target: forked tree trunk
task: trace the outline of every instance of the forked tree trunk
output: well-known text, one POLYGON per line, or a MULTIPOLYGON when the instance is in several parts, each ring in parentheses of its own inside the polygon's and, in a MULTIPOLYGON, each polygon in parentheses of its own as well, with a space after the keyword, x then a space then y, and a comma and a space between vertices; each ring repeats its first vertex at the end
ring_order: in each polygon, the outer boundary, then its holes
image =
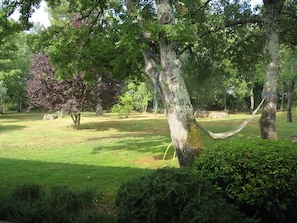
POLYGON ((181 75, 180 65, 179 60, 176 54, 176 49, 174 49, 174 44, 169 42, 164 41, 164 42, 160 44, 161 62, 162 70, 159 75, 160 91, 166 106, 167 115, 172 141, 177 154, 180 166, 190 166, 193 164, 195 155, 199 154, 203 147, 202 141, 200 135, 200 131, 195 123, 193 108, 183 79, 181 75))
MULTIPOLYGON (((145 61, 145 71, 153 82, 155 80, 157 71, 159 73, 157 83, 158 88, 166 109, 172 142, 178 157, 179 163, 181 167, 189 166, 193 165, 195 156, 200 153, 204 146, 201 139, 200 132, 194 117, 194 111, 191 103, 190 98, 183 79, 181 75, 181 68, 180 61, 177 54, 177 47, 175 43, 168 40, 163 36, 162 38, 156 47, 152 47, 143 53, 145 61)), ((168 0, 155 0, 156 4, 158 20, 161 25, 168 25, 173 24, 174 20, 173 11, 169 4, 168 0)))
POLYGON ((76 113, 72 113, 70 114, 76 129, 79 130, 80 128, 80 123, 81 113, 79 112, 74 112, 76 113))
MULTIPOLYGON (((189 166, 193 165, 195 156, 199 154, 204 147, 201 139, 199 127, 198 129, 193 113, 193 110, 187 90, 183 79, 180 73, 180 64, 174 49, 170 43, 160 43, 161 65, 163 69, 159 72, 158 87, 165 106, 172 142, 177 154, 178 160, 181 167, 189 166)), ((152 65, 152 60, 147 56, 151 55, 147 52, 144 52, 144 54, 146 65, 146 72, 153 80, 155 67, 150 65, 152 65)))
POLYGON ((293 104, 294 98, 294 94, 295 82, 296 81, 293 80, 289 81, 288 88, 288 96, 287 113, 287 122, 291 122, 293 121, 292 119, 292 115, 291 111, 293 104))
POLYGON ((263 97, 266 97, 260 120, 259 121, 261 132, 261 137, 265 139, 277 139, 276 126, 277 98, 277 91, 278 69, 278 65, 279 61, 278 57, 279 47, 279 22, 281 17, 281 13, 283 6, 283 0, 263 0, 264 6, 263 22, 264 22, 265 37, 266 41, 264 51, 265 61, 266 59, 265 68, 265 76, 263 92, 263 97))

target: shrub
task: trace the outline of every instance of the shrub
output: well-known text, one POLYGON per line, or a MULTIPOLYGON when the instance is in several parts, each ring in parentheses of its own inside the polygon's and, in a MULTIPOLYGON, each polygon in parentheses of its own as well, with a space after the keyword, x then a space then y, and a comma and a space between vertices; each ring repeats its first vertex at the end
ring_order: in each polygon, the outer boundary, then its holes
POLYGON ((33 223, 69 223, 78 222, 82 223, 84 222, 88 223, 101 221, 102 222, 115 222, 115 219, 108 215, 100 212, 98 207, 98 203, 103 196, 97 194, 95 190, 88 189, 79 191, 75 191, 63 186, 56 186, 47 191, 41 186, 34 184, 26 184, 16 188, 7 200, 3 211, 5 219, 12 222, 33 223))
POLYGON ((72 223, 113 223, 117 222, 116 217, 114 216, 101 211, 95 210, 87 210, 79 213, 79 214, 74 220, 72 223))
POLYGON ((233 206, 227 203, 219 195, 214 187, 202 179, 190 169, 184 168, 180 169, 168 168, 164 168, 155 171, 151 174, 129 181, 121 185, 116 197, 116 204, 119 209, 118 218, 118 222, 122 222, 137 223, 137 222, 156 223, 160 222, 181 223, 187 222, 188 223, 200 222, 215 223, 231 223, 256 222, 253 220, 249 220, 233 206))
POLYGON ((119 102, 112 107, 111 110, 112 113, 116 113, 120 116, 118 117, 123 117, 127 118, 129 116, 133 109, 133 99, 131 95, 127 93, 119 97, 119 102))
POLYGON ((250 216, 256 216, 261 218, 263 222, 271 223, 276 222, 280 223, 285 222, 297 222, 297 187, 296 189, 297 181, 297 151, 296 146, 292 142, 257 139, 259 140, 238 140, 227 142, 223 142, 205 150, 196 161, 195 165, 200 174, 219 188, 223 193, 225 198, 239 207, 241 211, 250 216))

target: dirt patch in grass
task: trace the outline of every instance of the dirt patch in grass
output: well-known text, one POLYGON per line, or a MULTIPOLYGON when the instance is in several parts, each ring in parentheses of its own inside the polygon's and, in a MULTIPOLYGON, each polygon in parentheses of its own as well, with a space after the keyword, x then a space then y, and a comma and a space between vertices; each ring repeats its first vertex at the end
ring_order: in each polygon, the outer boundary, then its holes
POLYGON ((149 164, 156 163, 156 159, 152 158, 154 157, 149 157, 147 158, 146 158, 138 160, 132 161, 132 164, 136 166, 139 166, 141 164, 149 164))

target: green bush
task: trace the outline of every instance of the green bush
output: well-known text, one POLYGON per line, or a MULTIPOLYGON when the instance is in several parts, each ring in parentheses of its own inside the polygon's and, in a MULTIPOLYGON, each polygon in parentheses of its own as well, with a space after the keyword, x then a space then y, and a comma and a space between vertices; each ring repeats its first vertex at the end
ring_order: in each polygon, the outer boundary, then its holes
POLYGON ((144 222, 149 223, 162 223, 166 222, 175 223, 196 223, 200 222, 215 223, 231 223, 256 222, 253 220, 248 219, 242 214, 232 205, 226 203, 219 195, 214 187, 202 179, 191 169, 183 168, 179 169, 169 168, 163 168, 155 171, 151 174, 138 178, 134 179, 123 184, 120 188, 116 197, 116 204, 119 209, 118 218, 118 222, 140 223, 144 222))
POLYGON ((119 102, 112 107, 111 110, 112 113, 116 113, 120 116, 118 117, 123 117, 127 118, 133 110, 133 97, 129 94, 127 93, 119 97, 119 102))
POLYGON ((44 187, 34 184, 26 184, 16 188, 6 201, 2 208, 3 208, 2 213, 4 219, 12 222, 33 223, 74 223, 110 222, 116 222, 114 217, 108 215, 101 212, 98 207, 99 202, 102 196, 97 194, 94 190, 88 189, 80 191, 75 191, 63 186, 56 186, 51 188, 50 191, 46 191, 44 187))
POLYGON ((195 165, 200 174, 220 189, 226 199, 240 208, 240 210, 249 216, 256 216, 262 219, 262 222, 268 223, 297 222, 297 151, 296 144, 285 141, 259 140, 236 140, 228 142, 223 142, 205 150, 196 161, 195 165))

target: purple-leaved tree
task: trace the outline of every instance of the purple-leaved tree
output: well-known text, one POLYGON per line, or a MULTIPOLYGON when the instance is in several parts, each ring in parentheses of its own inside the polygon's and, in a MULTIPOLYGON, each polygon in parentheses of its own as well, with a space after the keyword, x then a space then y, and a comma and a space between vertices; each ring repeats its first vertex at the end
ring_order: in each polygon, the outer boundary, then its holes
POLYGON ((91 81, 83 81, 84 73, 82 72, 69 79, 59 80, 55 77, 55 72, 51 65, 48 54, 38 54, 34 56, 30 71, 32 74, 32 78, 27 80, 27 84, 26 88, 28 93, 29 101, 29 109, 37 107, 45 109, 49 111, 57 111, 68 112, 71 116, 77 130, 80 128, 80 120, 81 112, 86 109, 93 110, 100 106, 106 109, 110 108, 116 101, 117 97, 121 91, 121 84, 113 79, 110 74, 106 73, 100 75, 98 74, 94 74, 95 78, 91 81))

